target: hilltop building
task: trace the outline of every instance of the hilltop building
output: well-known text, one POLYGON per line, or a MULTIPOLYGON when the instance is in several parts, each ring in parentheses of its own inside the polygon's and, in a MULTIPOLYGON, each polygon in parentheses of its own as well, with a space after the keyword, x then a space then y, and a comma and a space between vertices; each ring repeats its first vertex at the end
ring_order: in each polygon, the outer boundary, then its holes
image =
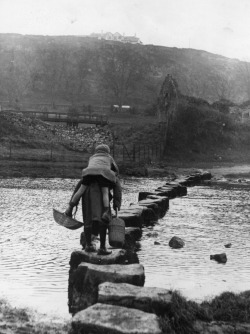
POLYGON ((113 34, 110 32, 103 33, 93 33, 89 36, 95 38, 102 40, 100 39, 108 40, 117 41, 125 43, 138 44, 142 44, 141 40, 138 37, 134 36, 125 36, 123 33, 123 35, 118 32, 117 32, 113 34))

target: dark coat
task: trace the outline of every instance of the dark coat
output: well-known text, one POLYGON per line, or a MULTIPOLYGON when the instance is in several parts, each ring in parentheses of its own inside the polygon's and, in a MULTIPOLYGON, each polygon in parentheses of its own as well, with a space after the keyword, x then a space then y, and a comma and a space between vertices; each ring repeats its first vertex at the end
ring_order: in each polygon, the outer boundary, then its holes
MULTIPOLYGON (((84 225, 84 229, 92 228, 92 234, 98 235, 99 229, 100 224, 103 224, 101 218, 104 209, 103 204, 102 192, 100 187, 97 182, 90 184, 86 189, 82 197, 82 212, 84 225)), ((113 198, 113 207, 117 207, 119 211, 120 210, 122 199, 122 191, 121 184, 119 178, 116 178, 116 182, 113 188, 113 196, 110 193, 110 201, 113 198)), ((80 187, 82 183, 82 179, 77 184, 72 195, 73 196, 77 191, 80 187)))

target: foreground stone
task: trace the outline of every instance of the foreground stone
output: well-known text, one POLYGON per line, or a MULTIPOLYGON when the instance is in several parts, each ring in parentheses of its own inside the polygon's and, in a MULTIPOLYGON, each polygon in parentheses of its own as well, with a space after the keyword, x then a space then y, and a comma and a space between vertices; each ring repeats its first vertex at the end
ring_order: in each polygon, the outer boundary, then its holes
POLYGON ((185 243, 184 242, 181 238, 174 236, 174 238, 173 236, 169 242, 169 246, 172 248, 178 249, 184 247, 185 243))
POLYGON ((69 277, 68 295, 69 303, 69 313, 75 313, 88 307, 96 303, 98 296, 98 285, 105 282, 124 283, 132 284, 138 286, 143 286, 145 281, 144 267, 140 264, 130 264, 126 265, 122 264, 102 265, 91 264, 86 262, 79 264, 78 268, 70 272, 69 277))
POLYGON ((79 312, 73 317, 72 324, 73 329, 78 333, 91 334, 89 333, 102 334, 106 333, 109 334, 158 334, 162 333, 159 325, 159 321, 156 315, 138 310, 117 306, 102 304, 98 303, 83 311, 79 312))
POLYGON ((164 289, 153 287, 140 287, 129 284, 123 283, 114 283, 106 282, 99 285, 98 292, 98 302, 100 303, 116 305, 132 308, 138 309, 146 312, 158 314, 163 314, 169 306, 172 299, 172 295, 171 291, 164 289))

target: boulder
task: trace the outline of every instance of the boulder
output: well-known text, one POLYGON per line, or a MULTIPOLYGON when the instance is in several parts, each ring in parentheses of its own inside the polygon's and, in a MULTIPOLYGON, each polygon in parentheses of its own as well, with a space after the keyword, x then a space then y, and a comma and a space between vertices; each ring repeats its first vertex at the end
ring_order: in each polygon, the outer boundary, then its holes
POLYGON ((81 262, 75 270, 70 272, 69 275, 68 298, 69 312, 73 314, 94 304, 97 302, 98 290, 98 285, 105 282, 129 283, 138 286, 143 286, 145 280, 144 267, 139 264, 130 264, 126 265, 122 264, 99 265, 81 262))
POLYGON ((218 254, 210 255, 210 260, 214 260, 220 263, 225 263, 227 262, 227 258, 226 253, 220 253, 222 254, 218 254))
POLYGON ((181 238, 174 236, 174 238, 173 236, 169 242, 169 246, 172 248, 178 249, 183 247, 185 244, 183 240, 181 238))
POLYGON ((117 305, 132 308, 139 309, 146 312, 158 314, 158 315, 163 314, 170 305, 172 300, 172 291, 164 289, 155 287, 140 287, 129 284, 123 283, 114 283, 106 282, 99 285, 98 292, 98 303, 117 305))
POLYGON ((98 303, 74 315, 72 322, 73 330, 78 333, 113 334, 161 334, 162 332, 160 328, 158 317, 154 314, 145 312, 138 310, 124 307, 98 303))

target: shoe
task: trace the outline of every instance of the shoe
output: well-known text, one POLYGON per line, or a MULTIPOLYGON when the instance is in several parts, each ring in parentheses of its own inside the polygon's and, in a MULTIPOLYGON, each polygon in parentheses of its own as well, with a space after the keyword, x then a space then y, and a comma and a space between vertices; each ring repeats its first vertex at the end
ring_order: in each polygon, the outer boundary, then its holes
POLYGON ((109 255, 113 252, 111 251, 110 251, 105 248, 100 248, 99 250, 98 248, 97 254, 100 255, 109 255))
POLYGON ((110 210, 108 210, 104 212, 102 216, 102 220, 106 223, 109 223, 111 220, 111 215, 109 211, 110 210))
POLYGON ((96 252, 96 248, 95 245, 91 244, 92 245, 86 245, 84 250, 86 251, 84 252, 96 252))

